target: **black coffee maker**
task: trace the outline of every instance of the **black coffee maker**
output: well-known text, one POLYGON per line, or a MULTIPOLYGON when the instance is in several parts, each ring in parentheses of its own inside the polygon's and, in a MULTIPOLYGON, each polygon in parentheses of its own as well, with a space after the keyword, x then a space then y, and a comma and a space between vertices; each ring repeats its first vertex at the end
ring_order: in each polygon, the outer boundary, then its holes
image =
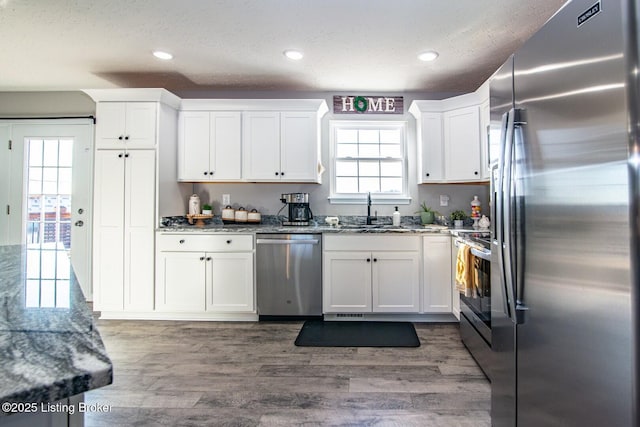
POLYGON ((282 222, 284 226, 308 226, 313 216, 309 206, 309 193, 288 193, 286 194, 281 194, 281 201, 286 204, 288 204, 288 220, 282 222))

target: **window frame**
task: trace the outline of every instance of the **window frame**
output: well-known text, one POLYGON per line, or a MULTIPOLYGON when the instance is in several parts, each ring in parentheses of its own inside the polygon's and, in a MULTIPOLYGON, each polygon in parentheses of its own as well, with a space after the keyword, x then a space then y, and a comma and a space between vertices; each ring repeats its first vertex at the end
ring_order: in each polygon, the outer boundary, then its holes
POLYGON ((385 120, 374 121, 368 120, 330 120, 330 163, 331 167, 330 174, 330 191, 329 202, 332 204, 367 204, 367 193, 336 193, 336 163, 339 159, 336 157, 337 149, 337 134, 338 130, 349 129, 355 130, 370 129, 380 130, 389 129, 399 129, 401 134, 402 193, 393 193, 371 192, 372 202, 378 204, 399 204, 403 205, 411 203, 411 198, 409 194, 409 186, 407 148, 407 121, 385 120))

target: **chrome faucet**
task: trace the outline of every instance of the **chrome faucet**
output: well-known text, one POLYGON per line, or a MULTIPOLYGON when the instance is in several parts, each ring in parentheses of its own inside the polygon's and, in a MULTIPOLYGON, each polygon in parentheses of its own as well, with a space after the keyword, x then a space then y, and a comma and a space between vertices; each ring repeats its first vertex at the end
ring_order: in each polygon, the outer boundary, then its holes
POLYGON ((372 222, 377 221, 377 212, 376 210, 376 215, 375 217, 371 217, 371 205, 372 201, 371 198, 371 194, 372 193, 368 192, 367 199, 367 212, 366 225, 372 225, 372 222))

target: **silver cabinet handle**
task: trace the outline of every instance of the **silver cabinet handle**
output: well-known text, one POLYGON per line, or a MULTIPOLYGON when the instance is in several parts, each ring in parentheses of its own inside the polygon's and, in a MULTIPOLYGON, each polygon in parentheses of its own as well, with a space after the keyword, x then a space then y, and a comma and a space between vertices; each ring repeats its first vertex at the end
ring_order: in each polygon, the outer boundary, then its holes
POLYGON ((77 220, 79 221, 76 221, 74 225, 78 227, 82 227, 84 224, 85 223, 81 220, 77 220))
POLYGON ((276 245, 281 244, 285 245, 298 244, 309 244, 316 245, 320 242, 318 239, 298 240, 276 239, 257 239, 256 242, 258 244, 269 244, 276 245))

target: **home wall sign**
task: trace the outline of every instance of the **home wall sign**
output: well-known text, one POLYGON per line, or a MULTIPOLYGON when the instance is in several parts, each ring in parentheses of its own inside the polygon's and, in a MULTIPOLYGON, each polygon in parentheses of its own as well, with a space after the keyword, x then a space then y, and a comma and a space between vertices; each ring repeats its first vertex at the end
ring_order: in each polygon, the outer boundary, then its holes
POLYGON ((333 110, 334 114, 403 114, 403 97, 368 96, 356 95, 350 95, 346 96, 333 96, 333 110))

